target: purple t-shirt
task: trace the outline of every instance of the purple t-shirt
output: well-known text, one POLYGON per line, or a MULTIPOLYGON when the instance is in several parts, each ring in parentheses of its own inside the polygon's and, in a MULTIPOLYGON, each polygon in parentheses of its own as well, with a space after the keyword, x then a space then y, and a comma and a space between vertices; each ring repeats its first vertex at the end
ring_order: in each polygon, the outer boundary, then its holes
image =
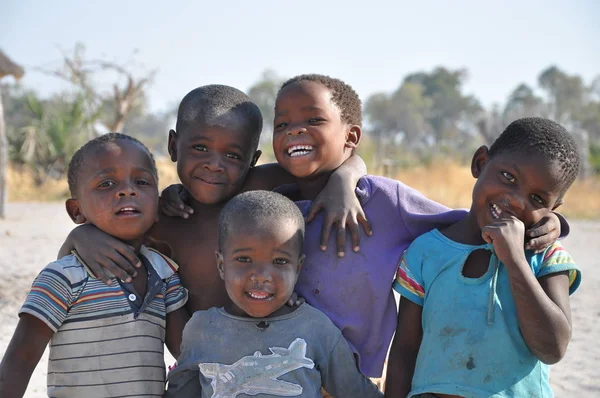
MULTIPOLYGON (((373 229, 373 235, 368 237, 362 233, 359 253, 347 250, 344 258, 338 258, 335 236, 331 236, 326 253, 319 250, 320 233, 323 221, 322 213, 307 226, 304 248, 306 259, 295 289, 311 305, 325 313, 342 332, 356 355, 361 372, 370 377, 380 377, 391 339, 397 324, 397 310, 392 289, 392 285, 400 258, 404 251, 416 237, 435 228, 442 228, 463 218, 467 212, 463 210, 452 210, 426 198, 417 191, 397 181, 383 177, 367 175, 359 181, 356 192, 373 229)), ((299 201, 298 205, 305 215, 310 205, 311 201, 299 201)))

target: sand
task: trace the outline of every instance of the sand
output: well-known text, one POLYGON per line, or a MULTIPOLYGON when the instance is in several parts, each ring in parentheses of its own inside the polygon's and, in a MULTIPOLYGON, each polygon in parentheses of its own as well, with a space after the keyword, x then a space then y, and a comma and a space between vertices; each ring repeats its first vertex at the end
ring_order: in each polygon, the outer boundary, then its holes
MULTIPOLYGON (((0 267, 5 275, 0 281, 0 355, 4 353, 18 321, 17 312, 25 297, 32 281, 37 274, 46 264, 54 259, 59 248, 68 233, 74 225, 66 214, 62 203, 8 203, 8 218, 0 221, 0 267)), ((570 221, 572 229, 570 236, 565 241, 565 245, 578 263, 583 273, 583 281, 581 286, 571 299, 573 318, 573 336, 566 357, 551 369, 551 383, 556 396, 560 398, 583 397, 600 397, 600 321, 600 310, 597 304, 600 297, 600 249, 600 220, 595 221, 570 221)), ((32 376, 26 395, 32 398, 45 397, 47 358, 47 351, 32 376)), ((167 355, 167 361, 170 365, 172 359, 167 355)))

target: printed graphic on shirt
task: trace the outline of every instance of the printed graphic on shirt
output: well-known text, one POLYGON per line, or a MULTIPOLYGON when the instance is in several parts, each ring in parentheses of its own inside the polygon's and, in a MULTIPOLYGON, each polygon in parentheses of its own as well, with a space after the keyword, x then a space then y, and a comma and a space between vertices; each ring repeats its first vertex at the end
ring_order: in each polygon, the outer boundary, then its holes
POLYGON ((297 338, 287 348, 279 347, 270 347, 271 355, 262 355, 258 350, 251 356, 244 356, 232 365, 213 363, 204 363, 198 365, 201 373, 206 377, 212 380, 211 384, 213 391, 211 398, 233 398, 240 394, 256 395, 261 393, 279 396, 299 396, 303 390, 302 386, 277 379, 279 377, 302 367, 311 369, 315 366, 313 361, 305 356, 307 344, 303 339, 297 338))

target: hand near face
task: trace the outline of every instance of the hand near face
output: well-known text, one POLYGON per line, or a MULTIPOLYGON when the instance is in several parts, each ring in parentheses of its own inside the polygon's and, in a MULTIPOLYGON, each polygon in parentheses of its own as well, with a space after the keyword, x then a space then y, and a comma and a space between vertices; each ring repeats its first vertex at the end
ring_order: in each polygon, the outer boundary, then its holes
POLYGON ((506 265, 509 265, 522 260, 526 261, 523 248, 524 243, 525 229, 524 223, 512 216, 498 220, 486 226, 482 230, 482 237, 488 243, 492 243, 497 256, 500 261, 506 265))

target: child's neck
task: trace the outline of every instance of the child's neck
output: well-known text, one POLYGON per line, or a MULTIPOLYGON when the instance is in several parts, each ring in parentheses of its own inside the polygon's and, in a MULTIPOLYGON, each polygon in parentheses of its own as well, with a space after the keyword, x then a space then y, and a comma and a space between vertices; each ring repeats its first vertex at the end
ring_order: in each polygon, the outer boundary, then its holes
POLYGON ((224 201, 219 203, 209 204, 197 201, 195 198, 191 197, 189 204, 192 209, 194 210, 194 214, 201 214, 212 213, 216 211, 219 212, 222 208, 228 201, 224 201))
POLYGON ((486 243, 483 238, 481 229, 477 222, 476 216, 471 209, 463 219, 440 231, 448 238, 459 243, 477 246, 482 245, 486 243))
POLYGON ((319 194, 326 186, 330 176, 333 174, 334 170, 330 171, 321 173, 319 175, 311 177, 297 179, 297 184, 303 199, 312 201, 316 199, 319 194))

